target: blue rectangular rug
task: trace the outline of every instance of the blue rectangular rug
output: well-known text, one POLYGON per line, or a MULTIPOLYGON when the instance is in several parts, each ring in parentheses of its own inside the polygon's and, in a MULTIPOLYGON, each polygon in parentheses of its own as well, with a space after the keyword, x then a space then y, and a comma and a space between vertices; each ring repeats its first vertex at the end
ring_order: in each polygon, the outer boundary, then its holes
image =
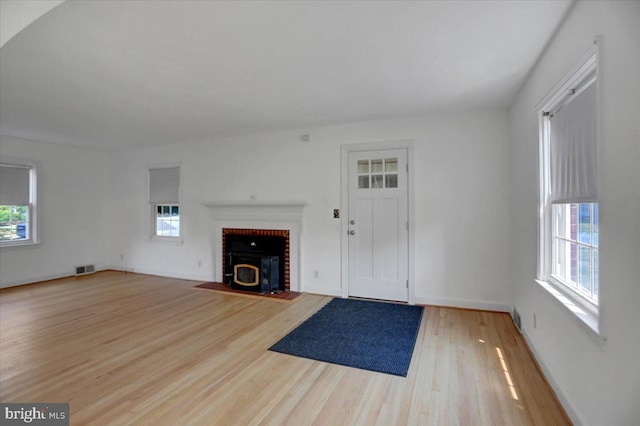
POLYGON ((357 368, 406 377, 411 360, 423 312, 423 307, 347 299, 334 299, 269 349, 272 351, 357 368))

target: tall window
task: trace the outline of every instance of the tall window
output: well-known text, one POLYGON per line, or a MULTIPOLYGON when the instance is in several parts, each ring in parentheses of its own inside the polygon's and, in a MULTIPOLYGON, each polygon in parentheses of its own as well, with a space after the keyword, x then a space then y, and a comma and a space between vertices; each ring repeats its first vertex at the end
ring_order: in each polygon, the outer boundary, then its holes
POLYGON ((36 242, 35 216, 36 194, 35 188, 36 182, 36 170, 34 165, 3 162, 0 165, 0 245, 5 246, 28 244, 36 242))
POLYGON ((149 169, 149 200, 152 207, 151 210, 153 227, 152 236, 169 239, 178 239, 181 235, 179 193, 180 167, 165 167, 163 168, 155 168, 149 169))
POLYGON ((581 306, 597 314, 599 301, 598 256, 599 232, 599 217, 597 175, 597 98, 596 57, 594 48, 550 94, 540 109, 541 140, 540 149, 540 180, 541 186, 539 279, 552 284, 569 296, 581 306))
POLYGON ((597 305, 598 301, 598 203, 553 204, 552 222, 553 226, 552 257, 553 261, 552 266, 551 276, 597 305))

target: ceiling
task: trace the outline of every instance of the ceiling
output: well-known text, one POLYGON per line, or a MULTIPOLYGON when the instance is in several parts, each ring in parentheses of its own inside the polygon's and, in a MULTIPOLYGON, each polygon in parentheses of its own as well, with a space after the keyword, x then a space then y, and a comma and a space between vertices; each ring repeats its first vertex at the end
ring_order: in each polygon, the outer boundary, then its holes
POLYGON ((571 6, 571 1, 430 1, 418 2, 298 1, 230 2, 198 1, 65 1, 10 38, 0 49, 0 134, 30 139, 111 149, 216 139, 220 137, 289 129, 305 129, 326 125, 429 114, 438 111, 507 108, 545 46, 571 6))

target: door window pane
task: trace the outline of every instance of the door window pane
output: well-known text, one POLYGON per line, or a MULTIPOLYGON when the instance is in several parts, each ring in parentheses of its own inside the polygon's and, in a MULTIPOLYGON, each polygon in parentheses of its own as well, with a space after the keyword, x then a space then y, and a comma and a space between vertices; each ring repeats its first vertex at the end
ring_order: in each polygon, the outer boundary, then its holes
POLYGON ((357 166, 358 189, 367 189, 398 188, 398 158, 387 158, 385 159, 358 160, 357 166))
POLYGON ((398 186, 398 178, 396 174, 391 174, 393 175, 385 175, 385 187, 388 188, 397 188, 398 186))
POLYGON ((357 167, 357 173, 360 174, 368 174, 369 172, 369 161, 367 160, 358 160, 357 167))
POLYGON ((397 158, 387 158, 389 159, 385 159, 385 172, 396 172, 398 171, 397 158))

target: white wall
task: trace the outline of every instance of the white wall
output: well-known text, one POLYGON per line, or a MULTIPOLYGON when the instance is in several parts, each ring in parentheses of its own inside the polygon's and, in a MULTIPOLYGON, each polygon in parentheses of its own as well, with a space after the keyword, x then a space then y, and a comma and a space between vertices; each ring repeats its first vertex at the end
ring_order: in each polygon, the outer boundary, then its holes
POLYGON ((524 330, 531 346, 574 422, 587 425, 640 425, 640 216, 640 2, 578 2, 551 43, 510 110, 510 131, 512 147, 513 216, 512 237, 513 268, 515 305, 522 317, 524 330), (598 105, 601 113, 599 182, 600 188, 600 286, 601 330, 608 340, 604 343, 533 281, 536 274, 537 151, 538 141, 537 113, 535 107, 589 47, 598 33, 603 36, 601 73, 598 78, 602 89, 598 105), (537 316, 537 328, 533 327, 533 314, 537 316))
POLYGON ((301 245, 301 285, 303 290, 335 295, 340 295, 340 221, 332 218, 332 209, 341 207, 340 148, 342 144, 410 139, 414 141, 415 195, 415 276, 417 302, 508 309, 511 299, 509 283, 509 227, 510 219, 507 111, 491 111, 436 115, 422 118, 381 121, 257 135, 128 151, 119 156, 114 168, 114 196, 122 208, 120 214, 127 219, 114 232, 114 240, 121 242, 114 250, 112 263, 128 269, 164 275, 209 280, 214 278, 213 245, 213 221, 203 201, 249 200, 253 196, 259 200, 297 200, 307 202, 301 245), (184 229, 184 245, 173 245, 150 241, 149 207, 147 203, 147 165, 181 162, 182 218, 184 229), (303 132, 311 135, 311 142, 300 142, 299 137, 303 132), (319 271, 319 279, 313 279, 313 270, 319 271))
POLYGON ((75 265, 94 264, 98 267, 105 267, 109 249, 107 221, 113 213, 106 213, 113 210, 110 198, 109 165, 111 154, 94 150, 30 141, 3 136, 0 140, 0 152, 2 156, 38 162, 38 224, 40 245, 6 248, 0 248, 0 287, 4 287, 71 275, 75 272, 75 265))
POLYGON ((524 333, 574 422, 589 425, 633 425, 640 419, 640 239, 640 7, 638 2, 578 2, 557 34, 507 114, 502 111, 466 112, 248 136, 135 150, 115 154, 1 137, 1 155, 40 161, 41 243, 38 247, 2 249, 0 259, 0 284, 5 286, 73 273, 73 265, 88 263, 126 268, 156 274, 208 280, 213 278, 213 221, 202 201, 239 200, 299 200, 308 201, 302 238, 302 288, 332 294, 340 294, 340 221, 332 218, 332 209, 340 206, 340 148, 341 144, 413 139, 414 144, 415 209, 412 215, 415 232, 415 281, 417 302, 496 308, 515 303, 522 316, 524 333), (608 339, 604 344, 533 281, 536 272, 537 180, 537 118, 535 106, 591 44, 596 34, 603 34, 601 121, 600 213, 601 328, 608 339), (148 165, 181 161, 184 245, 151 243, 146 169, 148 165), (301 133, 311 133, 311 143, 298 141, 301 133), (319 270, 319 278, 314 280, 312 270, 319 270), (533 328, 533 314, 537 316, 537 328, 533 328))

